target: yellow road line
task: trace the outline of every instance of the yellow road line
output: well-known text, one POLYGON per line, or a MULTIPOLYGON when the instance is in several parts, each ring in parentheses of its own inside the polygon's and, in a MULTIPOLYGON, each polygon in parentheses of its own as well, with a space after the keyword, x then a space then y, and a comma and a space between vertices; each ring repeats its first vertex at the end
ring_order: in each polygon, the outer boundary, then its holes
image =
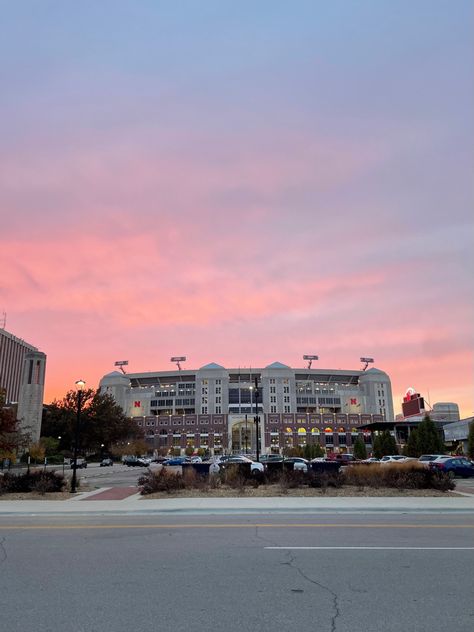
POLYGON ((282 524, 261 523, 245 524, 231 523, 225 524, 206 523, 189 525, 177 524, 132 524, 128 525, 124 524, 110 525, 57 525, 53 524, 43 525, 0 525, 0 530, 46 530, 50 529, 61 530, 126 529, 219 529, 244 529, 267 528, 279 529, 284 528, 288 529, 295 528, 320 529, 324 528, 377 529, 474 529, 474 524, 441 525, 431 524, 426 525, 406 524, 364 524, 352 523, 340 524, 342 523, 282 524))

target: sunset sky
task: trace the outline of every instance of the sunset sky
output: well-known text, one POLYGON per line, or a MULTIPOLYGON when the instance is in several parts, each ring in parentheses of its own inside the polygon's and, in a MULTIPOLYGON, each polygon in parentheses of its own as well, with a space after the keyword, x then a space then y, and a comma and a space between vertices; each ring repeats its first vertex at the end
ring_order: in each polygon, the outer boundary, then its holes
POLYGON ((63 396, 80 377, 93 388, 118 360, 128 360, 130 372, 171 369, 170 356, 187 355, 186 368, 194 369, 213 361, 228 367, 262 367, 276 360, 294 367, 303 366, 303 354, 319 354, 318 368, 359 369, 359 356, 369 356, 391 377, 396 413, 408 386, 420 391, 429 402, 457 401, 463 417, 473 415, 473 130, 473 5, 472 1, 317 0, 99 0, 95 2, 24 0, 2 3, 0 27, 0 313, 7 312, 6 330, 42 349, 48 356, 45 402, 63 396))

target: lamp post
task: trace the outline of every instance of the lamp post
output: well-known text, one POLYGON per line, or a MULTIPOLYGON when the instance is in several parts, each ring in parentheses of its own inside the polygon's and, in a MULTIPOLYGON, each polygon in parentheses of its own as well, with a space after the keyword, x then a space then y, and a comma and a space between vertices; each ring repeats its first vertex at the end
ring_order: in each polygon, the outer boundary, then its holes
POLYGON ((247 414, 245 414, 245 454, 248 454, 248 437, 247 418, 247 414))
POLYGON ((73 456, 73 470, 71 484, 71 493, 75 493, 77 484, 77 467, 78 449, 80 433, 81 410, 83 389, 85 385, 85 380, 79 380, 75 382, 77 389, 77 410, 75 430, 75 438, 73 456))
POLYGON ((256 460, 258 463, 260 454, 259 437, 259 425, 260 419, 258 413, 258 402, 259 394, 258 383, 258 379, 259 378, 255 377, 255 388, 254 386, 255 393, 255 419, 254 419, 256 427, 256 460))

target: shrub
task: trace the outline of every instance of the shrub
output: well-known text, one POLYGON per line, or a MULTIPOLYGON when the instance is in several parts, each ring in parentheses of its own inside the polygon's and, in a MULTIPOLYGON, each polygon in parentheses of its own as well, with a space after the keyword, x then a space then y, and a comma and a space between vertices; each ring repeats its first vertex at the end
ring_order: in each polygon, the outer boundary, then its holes
POLYGON ((232 488, 238 490, 243 491, 246 485, 250 480, 248 475, 244 469, 239 467, 240 464, 231 464, 219 472, 219 476, 222 484, 226 485, 232 488))
POLYGON ((184 489, 186 485, 181 473, 171 472, 164 467, 157 472, 148 471, 138 479, 138 484, 141 489, 141 494, 146 495, 158 492, 165 492, 170 493, 179 490, 184 489))
POLYGON ((308 484, 308 474, 300 470, 292 470, 286 469, 282 472, 280 472, 279 482, 280 486, 283 490, 298 488, 308 484))
POLYGON ((5 473, 3 477, 0 477, 0 494, 11 493, 23 493, 38 492, 42 494, 62 491, 65 485, 65 481, 63 476, 53 471, 34 471, 17 475, 15 474, 5 473))
POLYGON ((454 489, 455 486, 452 480, 445 473, 426 468, 420 464, 416 463, 395 463, 384 465, 377 464, 359 465, 355 465, 346 469, 342 476, 344 483, 350 485, 354 485, 360 487, 387 487, 399 489, 435 489, 441 491, 448 491, 454 489))

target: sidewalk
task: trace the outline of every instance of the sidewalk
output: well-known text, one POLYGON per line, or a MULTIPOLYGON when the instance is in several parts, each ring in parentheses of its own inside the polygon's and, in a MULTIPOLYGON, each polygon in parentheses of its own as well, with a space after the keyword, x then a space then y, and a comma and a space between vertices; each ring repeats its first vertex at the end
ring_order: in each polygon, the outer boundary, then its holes
POLYGON ((452 513, 474 513, 474 495, 442 498, 437 497, 319 497, 209 498, 183 498, 147 499, 136 493, 121 499, 104 500, 110 487, 90 492, 80 493, 66 500, 59 501, 39 500, 24 500, 0 501, 0 516, 13 515, 26 516, 57 515, 132 515, 221 514, 247 514, 278 513, 285 514, 352 513, 452 513), (92 497, 99 494, 103 496, 93 501, 92 497))

